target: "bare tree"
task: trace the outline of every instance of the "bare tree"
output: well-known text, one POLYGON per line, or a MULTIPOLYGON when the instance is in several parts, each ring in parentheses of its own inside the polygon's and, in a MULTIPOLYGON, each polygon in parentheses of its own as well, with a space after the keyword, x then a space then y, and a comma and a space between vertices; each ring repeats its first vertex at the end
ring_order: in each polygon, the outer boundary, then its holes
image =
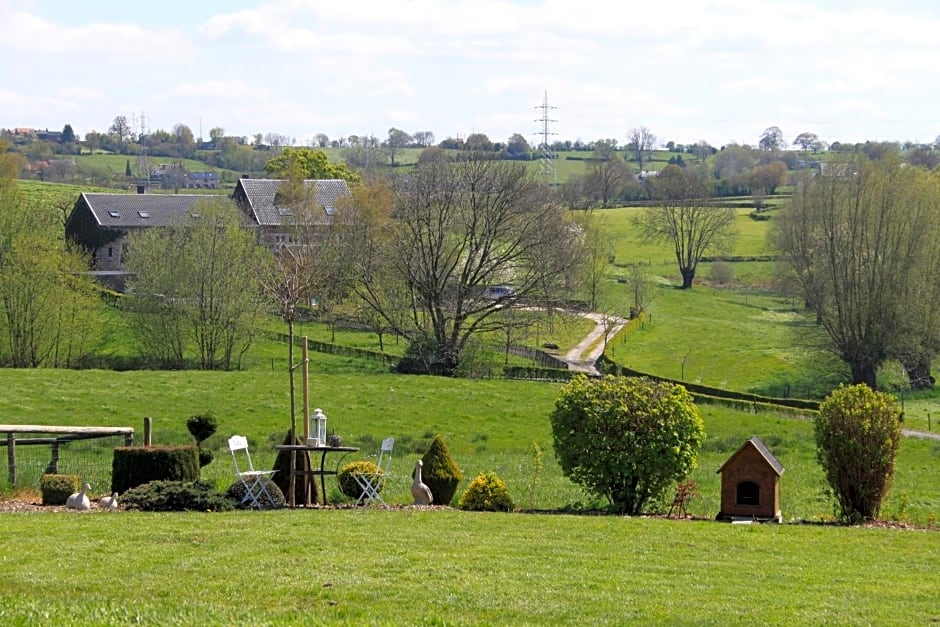
POLYGON ((682 279, 682 289, 688 289, 692 286, 698 264, 709 251, 723 251, 730 247, 734 234, 735 211, 731 208, 713 207, 708 204, 709 191, 707 186, 696 173, 689 173, 674 165, 667 165, 659 175, 651 180, 651 193, 657 205, 647 209, 637 217, 637 223, 645 239, 664 241, 672 244, 682 279))
POLYGON ((639 171, 643 171, 644 158, 650 158, 652 151, 656 144, 656 137, 646 126, 631 129, 627 134, 628 146, 637 162, 639 171))
POLYGON ((112 135, 116 136, 119 143, 123 143, 131 139, 132 133, 131 126, 125 115, 117 115, 114 119, 109 131, 112 135))
POLYGON ((422 164, 406 177, 397 178, 394 187, 395 219, 385 214, 357 215, 347 225, 354 288, 363 301, 384 316, 389 326, 412 341, 402 368, 442 374, 453 374, 459 365, 466 343, 477 334, 500 329, 503 323, 497 313, 530 297, 556 295, 574 280, 574 267, 578 262, 576 229, 572 229, 564 210, 550 200, 546 190, 527 175, 523 164, 492 160, 472 154, 463 160, 422 164), (511 283, 518 301, 484 298, 486 286, 511 283), (407 302, 407 316, 400 308, 407 302))

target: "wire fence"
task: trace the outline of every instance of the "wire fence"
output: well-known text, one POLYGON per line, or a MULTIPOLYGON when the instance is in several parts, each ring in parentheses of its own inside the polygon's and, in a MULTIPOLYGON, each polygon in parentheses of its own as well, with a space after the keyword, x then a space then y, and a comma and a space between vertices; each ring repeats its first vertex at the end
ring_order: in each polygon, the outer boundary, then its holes
POLYGON ((127 428, 40 427, 25 425, 2 425, 0 429, 0 449, 6 452, 6 476, 1 488, 16 489, 38 489, 42 474, 64 474, 77 475, 81 483, 91 483, 93 493, 110 492, 113 455, 114 448, 130 444, 133 438, 133 429, 127 428))

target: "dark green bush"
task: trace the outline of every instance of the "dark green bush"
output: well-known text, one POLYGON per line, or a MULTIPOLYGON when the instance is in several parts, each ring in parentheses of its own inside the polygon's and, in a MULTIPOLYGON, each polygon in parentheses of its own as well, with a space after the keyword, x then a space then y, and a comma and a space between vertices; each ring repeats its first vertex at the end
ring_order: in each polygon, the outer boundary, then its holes
POLYGON ((459 508, 474 511, 512 511, 514 505, 504 482, 493 472, 485 472, 480 474, 472 481, 459 500, 459 508))
POLYGON ((123 494, 128 490, 152 481, 173 481, 192 482, 198 479, 199 471, 197 447, 193 446, 115 447, 113 457, 111 491, 123 494))
POLYGON ((883 393, 872 391, 866 384, 836 388, 822 403, 814 427, 818 461, 837 500, 841 518, 849 523, 874 519, 878 515, 881 503, 891 484, 896 456, 901 436, 900 418, 901 409, 893 397, 883 393))
POLYGON ((668 487, 683 479, 695 468, 698 451, 705 436, 702 419, 690 395, 683 386, 644 378, 606 376, 602 379, 589 379, 580 375, 563 388, 550 417, 556 454, 564 475, 596 495, 607 499, 615 511, 631 514, 640 514, 645 504, 660 497, 668 487))
POLYGON ((121 496, 121 502, 126 508, 144 511, 232 511, 235 505, 232 500, 220 494, 209 484, 201 481, 191 482, 156 480, 130 489, 121 496))
POLYGON ((43 474, 41 478, 40 483, 40 488, 43 505, 64 505, 70 495, 79 491, 80 487, 80 478, 76 475, 43 474))
POLYGON ((203 448, 203 442, 215 434, 217 427, 217 420, 212 413, 208 412, 204 414, 191 416, 187 421, 187 428, 196 440, 198 451, 198 460, 200 468, 204 467, 213 461, 214 456, 211 450, 203 448))
MULTIPOLYGON (((362 491, 355 478, 356 475, 366 474, 371 475, 376 474, 379 470, 378 466, 374 462, 367 460, 361 460, 345 464, 340 470, 338 476, 338 480, 339 488, 342 494, 350 498, 358 500, 362 496, 362 491)), ((384 487, 386 481, 382 481, 377 488, 380 493, 384 487)))
MULTIPOLYGON (((265 479, 257 477, 253 477, 246 480, 250 485, 254 486, 256 481, 267 481, 266 488, 272 500, 268 501, 263 494, 259 497, 259 501, 263 509, 278 509, 284 507, 285 503, 285 498, 283 493, 275 482, 270 479, 265 479)), ((226 497, 232 501, 235 505, 246 509, 254 506, 251 502, 242 503, 242 499, 246 496, 247 492, 245 487, 240 480, 232 484, 226 492, 226 497)))
POLYGON ((449 505, 453 499, 460 481, 463 479, 463 474, 452 457, 441 435, 437 435, 422 458, 423 465, 422 472, 423 483, 427 485, 433 496, 434 504, 441 505, 449 505))

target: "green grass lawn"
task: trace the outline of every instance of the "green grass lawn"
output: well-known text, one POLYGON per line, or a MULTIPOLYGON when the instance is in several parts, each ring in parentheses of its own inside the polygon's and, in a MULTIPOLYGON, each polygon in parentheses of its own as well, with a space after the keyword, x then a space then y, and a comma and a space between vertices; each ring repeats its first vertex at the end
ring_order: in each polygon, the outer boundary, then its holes
POLYGON ((404 509, 161 514, 119 513, 4 515, 3 576, 0 580, 0 616, 5 624, 288 624, 818 624, 926 624, 940 620, 936 597, 937 569, 940 564, 940 533, 792 525, 742 526, 713 523, 596 516, 492 514, 404 509))

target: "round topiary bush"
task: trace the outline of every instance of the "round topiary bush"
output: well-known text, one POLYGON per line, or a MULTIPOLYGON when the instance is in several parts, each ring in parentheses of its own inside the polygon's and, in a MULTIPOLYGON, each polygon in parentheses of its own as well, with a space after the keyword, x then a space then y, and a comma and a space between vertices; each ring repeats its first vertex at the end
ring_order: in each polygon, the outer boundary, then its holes
POLYGON ((470 484, 459 499, 459 508, 474 511, 512 511, 514 505, 504 482, 493 472, 485 472, 478 475, 470 484))
MULTIPOLYGON (((257 477, 253 477, 245 480, 253 486, 255 481, 266 481, 266 489, 271 498, 269 502, 262 494, 258 499, 263 509, 278 509, 285 506, 285 498, 283 493, 275 482, 270 479, 264 479, 257 477)), ((237 481, 228 488, 225 495, 228 499, 232 500, 236 507, 248 509, 253 506, 250 500, 248 502, 242 503, 247 493, 245 487, 241 481, 237 481)))
MULTIPOLYGON (((338 480, 339 488, 342 494, 350 498, 357 500, 362 496, 362 490, 355 477, 362 474, 373 475, 380 472, 379 468, 374 462, 367 460, 361 460, 348 463, 341 468, 338 475, 338 480)), ((379 482, 378 492, 381 492, 385 485, 385 481, 379 482)))

